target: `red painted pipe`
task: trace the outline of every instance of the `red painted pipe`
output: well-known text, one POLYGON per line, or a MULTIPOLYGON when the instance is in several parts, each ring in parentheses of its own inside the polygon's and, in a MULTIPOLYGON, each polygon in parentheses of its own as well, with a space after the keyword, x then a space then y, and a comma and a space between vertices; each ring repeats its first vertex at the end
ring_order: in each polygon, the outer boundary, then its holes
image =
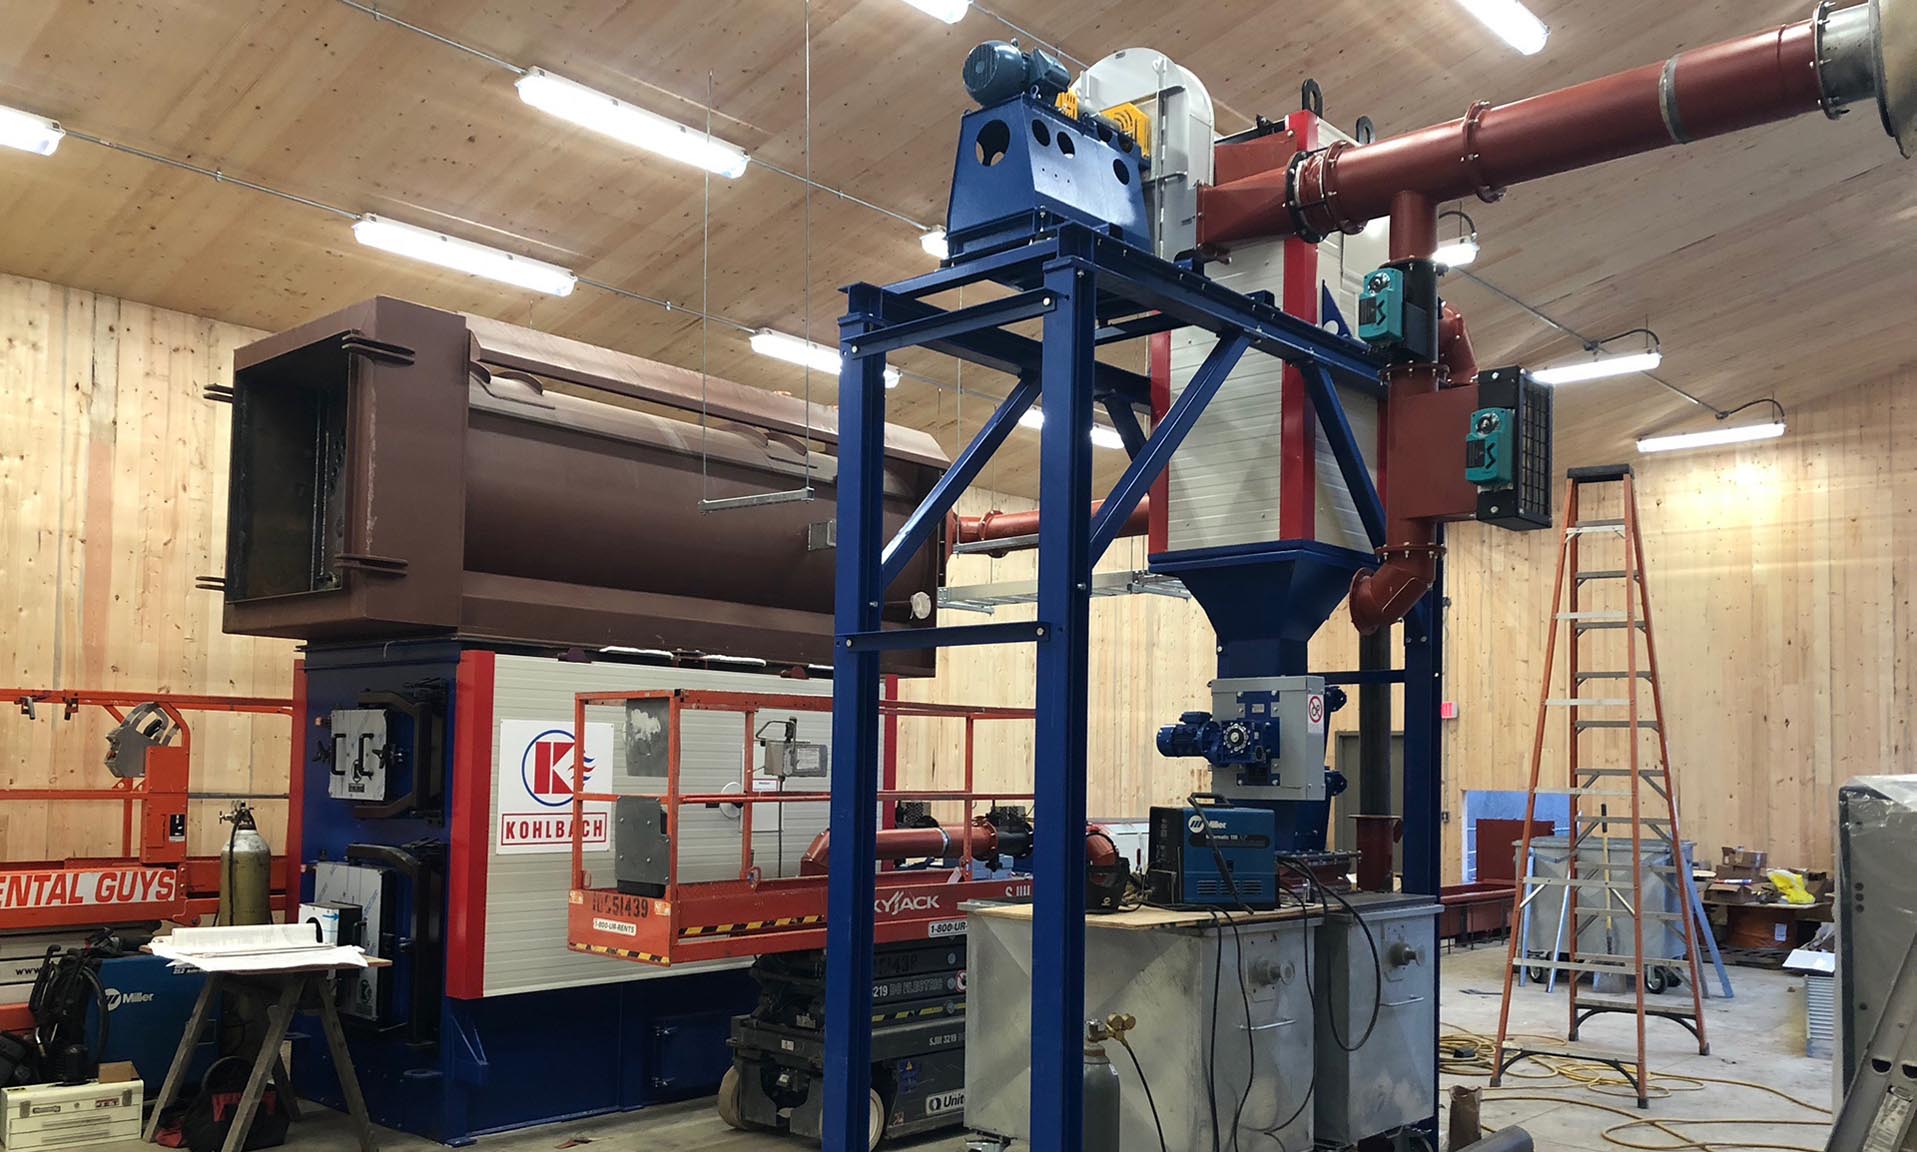
POLYGON ((1447 370, 1447 384, 1452 387, 1473 383, 1478 373, 1478 363, 1464 317, 1449 302, 1442 304, 1439 339, 1439 362, 1447 370))
POLYGON ((1394 197, 1410 191, 1437 203, 1474 195, 1494 200, 1509 186, 1669 146, 1717 136, 1819 110, 1824 106, 1812 19, 1678 54, 1668 60, 1504 105, 1475 104, 1463 117, 1364 146, 1334 146, 1301 162, 1293 192, 1283 172, 1268 172, 1200 191, 1200 242, 1221 246, 1242 239, 1292 234, 1300 223, 1317 233, 1357 232, 1369 221, 1392 213, 1394 197))
MULTIPOLYGON (((1035 537, 1039 529, 1040 512, 1036 509, 1022 512, 993 511, 977 517, 953 516, 949 520, 947 539, 956 544, 966 544, 997 541, 1020 541, 1024 538, 1035 537)), ((1148 531, 1150 514, 1149 496, 1144 496, 1119 530, 1119 538, 1143 535, 1148 531)), ((1002 551, 992 551, 992 555, 1033 547, 1035 543, 1024 541, 1010 544, 1002 551)), ((1091 514, 1095 517, 1104 501, 1098 500, 1091 504, 1091 514)))
MULTIPOLYGON (((969 827, 949 826, 880 829, 876 835, 876 858, 880 860, 897 860, 959 856, 968 837, 974 859, 996 854, 998 843, 997 828, 981 821, 969 827)), ((824 830, 816 836, 800 860, 800 875, 825 875, 828 870, 830 850, 830 830, 824 830)))
MULTIPOLYGON (((971 854, 975 859, 990 857, 999 851, 999 836, 996 827, 980 819, 967 829, 956 826, 880 829, 876 835, 876 857, 880 860, 895 860, 953 857, 959 855, 968 833, 972 844, 971 854)), ((1086 852, 1088 864, 1094 867, 1113 867, 1121 862, 1111 835, 1102 826, 1088 824, 1086 831, 1086 852)), ((828 871, 830 852, 830 830, 819 832, 800 860, 800 875, 805 876, 825 875, 828 871)))

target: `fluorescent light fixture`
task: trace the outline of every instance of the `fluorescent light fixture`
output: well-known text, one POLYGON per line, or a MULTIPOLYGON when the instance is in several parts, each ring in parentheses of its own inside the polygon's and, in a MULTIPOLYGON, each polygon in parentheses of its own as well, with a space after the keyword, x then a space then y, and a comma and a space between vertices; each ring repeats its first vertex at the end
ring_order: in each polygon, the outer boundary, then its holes
POLYGON ((905 2, 925 13, 948 24, 955 24, 967 14, 971 0, 905 0, 905 2))
POLYGON ((1533 55, 1544 49, 1548 36, 1548 27, 1519 0, 1459 0, 1460 4, 1488 28, 1523 55, 1533 55))
POLYGON ((920 241, 922 247, 926 253, 934 258, 942 261, 949 258, 949 248, 946 231, 942 228, 928 230, 921 234, 920 241))
MULTIPOLYGON (((1120 449, 1124 447, 1123 440, 1115 428, 1094 421, 1090 430, 1090 440, 1095 447, 1110 449, 1120 449)), ((1022 413, 1018 421, 1019 426, 1029 429, 1037 430, 1043 428, 1044 418, 1043 410, 1034 406, 1022 413)))
POLYGON ((1653 453, 1734 444, 1778 438, 1786 432, 1786 424, 1777 422, 1711 429, 1706 431, 1639 438, 1636 443, 1639 453, 1653 453))
POLYGON ((65 132, 55 120, 9 107, 0 106, 0 146, 10 147, 43 156, 50 155, 56 150, 65 132))
MULTIPOLYGON (((840 374, 842 361, 837 349, 771 329, 760 329, 750 337, 751 348, 757 353, 822 372, 829 373, 835 377, 840 374)), ((885 387, 889 390, 898 387, 903 376, 899 368, 887 365, 883 375, 885 387)))
POLYGON ((354 235, 361 244, 456 271, 495 280, 523 288, 562 297, 572 294, 577 281, 572 270, 415 226, 369 214, 360 217, 353 226, 354 235))
POLYGON ((750 160, 742 149, 715 137, 536 67, 521 76, 516 85, 522 101, 549 114, 630 145, 695 166, 724 177, 735 178, 745 173, 750 160))
POLYGON ((1467 237, 1441 245, 1434 253, 1431 259, 1437 264, 1451 268, 1463 267, 1472 263, 1478 255, 1479 248, 1476 239, 1467 237))
POLYGON ((1656 351, 1628 355, 1607 357, 1536 370, 1531 375, 1541 384, 1556 385, 1578 383, 1628 374, 1654 371, 1661 363, 1661 353, 1656 351))

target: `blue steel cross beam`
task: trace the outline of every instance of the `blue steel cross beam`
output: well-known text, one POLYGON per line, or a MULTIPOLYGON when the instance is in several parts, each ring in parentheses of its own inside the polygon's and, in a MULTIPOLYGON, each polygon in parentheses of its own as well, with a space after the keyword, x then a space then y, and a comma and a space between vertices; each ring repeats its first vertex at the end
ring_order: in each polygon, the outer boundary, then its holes
MULTIPOLYGON (((861 1152, 867 1141, 879 744, 879 652, 887 647, 1036 643, 1034 985, 1047 991, 1033 998, 1030 1131, 1033 1152, 1078 1152, 1082 1145, 1082 1053, 1089 596, 1093 565, 1243 354, 1252 347, 1298 364, 1331 401, 1320 411, 1338 413, 1330 375, 1375 387, 1375 363, 1369 349, 1083 228, 1066 226, 1014 253, 997 253, 886 288, 854 285, 843 317, 835 613, 834 707, 830 817, 836 843, 828 881, 824 1134, 825 1152, 861 1152), (1042 402, 1037 620, 1027 623, 885 631, 880 617, 885 590, 1034 402, 1042 402), (929 347, 1015 375, 1016 386, 891 540, 882 538, 884 371, 886 353, 908 346, 929 347), (1095 359, 1100 344, 1185 325, 1205 328, 1219 337, 1205 363, 1152 433, 1123 429, 1133 459, 1093 523, 1091 512, 1093 404, 1138 401, 1144 380, 1095 359), (970 308, 944 312, 918 298, 982 279, 1008 284, 1015 294, 970 308), (1000 325, 1037 318, 1043 323, 1039 341, 1000 330, 1000 325), (1148 323, 1127 319, 1155 311, 1148 323)), ((1327 421, 1327 435, 1357 457, 1349 426, 1327 421)))

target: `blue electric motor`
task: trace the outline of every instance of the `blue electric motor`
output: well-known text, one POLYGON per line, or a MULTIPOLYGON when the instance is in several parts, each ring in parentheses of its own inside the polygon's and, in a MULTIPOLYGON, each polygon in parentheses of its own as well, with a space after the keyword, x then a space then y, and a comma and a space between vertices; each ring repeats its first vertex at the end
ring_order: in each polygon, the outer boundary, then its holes
POLYGON ((1144 190, 1150 166, 1139 144, 1106 119, 1063 111, 1056 102, 1070 82, 1065 67, 1043 52, 1022 53, 1015 45, 997 41, 980 45, 969 54, 963 72, 967 91, 983 106, 963 118, 947 215, 947 246, 952 261, 1027 243, 1066 222, 1080 225, 1150 252, 1152 237, 1144 190))

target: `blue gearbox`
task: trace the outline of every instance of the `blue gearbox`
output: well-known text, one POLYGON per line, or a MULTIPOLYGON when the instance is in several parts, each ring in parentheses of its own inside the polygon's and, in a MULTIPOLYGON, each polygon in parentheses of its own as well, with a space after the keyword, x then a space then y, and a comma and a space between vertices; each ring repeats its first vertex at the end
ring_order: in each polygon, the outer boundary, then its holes
POLYGON ((1155 743, 1160 754, 1169 757, 1202 757, 1215 767, 1264 766, 1277 757, 1279 749, 1279 720, 1275 717, 1257 717, 1220 721, 1206 711, 1182 713, 1177 723, 1160 728, 1155 743))

